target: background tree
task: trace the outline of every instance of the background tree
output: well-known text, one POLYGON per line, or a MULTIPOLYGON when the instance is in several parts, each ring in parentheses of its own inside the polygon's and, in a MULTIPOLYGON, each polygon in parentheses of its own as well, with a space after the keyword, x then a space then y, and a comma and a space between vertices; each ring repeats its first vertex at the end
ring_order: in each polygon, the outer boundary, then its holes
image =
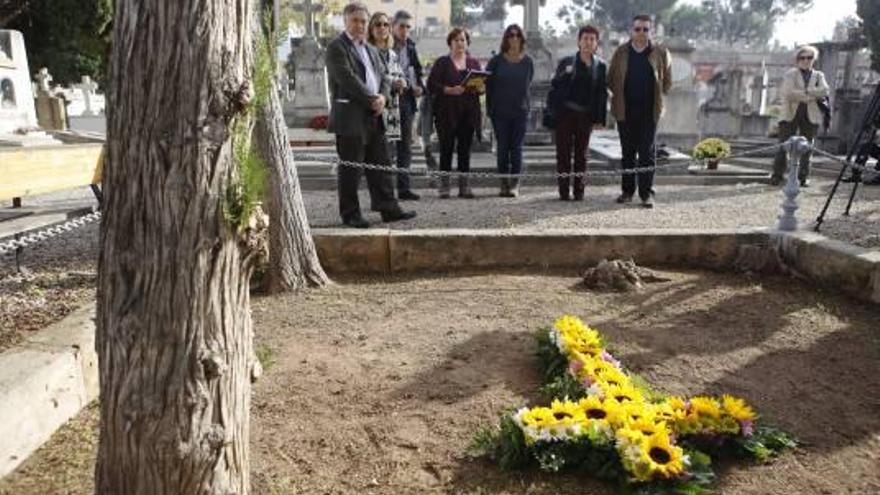
POLYGON ((101 425, 96 472, 96 494, 184 493, 189 494, 249 493, 249 429, 250 385, 254 364, 249 303, 249 283, 252 267, 264 249, 255 194, 254 152, 249 139, 253 118, 251 75, 253 11, 250 0, 167 1, 163 0, 116 0, 107 112, 107 154, 103 180, 105 200, 98 271, 96 348, 99 356, 101 425))
POLYGON ((631 26, 633 16, 644 13, 656 16, 656 21, 663 22, 669 12, 675 4, 677 0, 572 0, 558 11, 560 16, 571 28, 589 22, 614 31, 627 32, 631 26))
MULTIPOLYGON (((278 34, 271 32, 271 15, 266 14, 263 24, 265 32, 259 24, 255 24, 256 53, 254 65, 254 82, 257 94, 266 94, 267 98, 259 100, 254 131, 254 140, 258 148, 260 157, 270 171, 268 206, 269 212, 269 264, 265 274, 265 287, 271 293, 327 284, 329 280, 319 261, 307 217, 296 169, 287 134, 287 127, 283 117, 283 111, 277 88, 279 67, 269 40, 276 40, 278 34)), ((262 11, 270 12, 271 3, 267 2, 262 11)))
POLYGON ((872 52, 871 59, 871 67, 875 72, 880 72, 880 3, 876 0, 857 0, 857 15, 863 20, 863 32, 867 39, 870 48, 872 52))
POLYGON ((454 26, 461 26, 469 28, 473 28, 480 24, 480 20, 492 21, 505 20, 507 13, 507 0, 452 0, 451 5, 451 24, 454 26))
POLYGON ((670 11, 665 24, 666 28, 666 34, 670 36, 677 36, 690 39, 712 39, 714 36, 713 30, 715 22, 712 12, 707 9, 700 6, 690 5, 685 4, 677 6, 670 11))
POLYGON ((78 83, 83 75, 88 75, 103 85, 106 81, 106 61, 108 55, 112 16, 112 0, 0 0, 0 28, 17 30, 23 33, 31 71, 35 72, 41 67, 47 67, 52 75, 56 84, 78 83))

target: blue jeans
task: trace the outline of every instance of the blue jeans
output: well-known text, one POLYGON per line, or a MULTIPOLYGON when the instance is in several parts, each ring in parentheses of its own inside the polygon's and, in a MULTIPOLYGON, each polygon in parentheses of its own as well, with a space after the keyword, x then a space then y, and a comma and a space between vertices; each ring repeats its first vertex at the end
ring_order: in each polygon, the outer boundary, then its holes
POLYGON ((498 172, 504 174, 518 174, 522 172, 523 156, 523 147, 526 131, 526 115, 513 117, 493 117, 492 119, 497 146, 497 164, 498 172))

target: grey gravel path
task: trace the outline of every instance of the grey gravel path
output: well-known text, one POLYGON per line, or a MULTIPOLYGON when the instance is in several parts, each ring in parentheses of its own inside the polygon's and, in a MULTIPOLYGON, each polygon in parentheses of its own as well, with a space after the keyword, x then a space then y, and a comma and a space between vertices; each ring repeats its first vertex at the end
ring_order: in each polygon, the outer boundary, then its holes
MULTIPOLYGON (((618 186, 588 187, 585 202, 559 201, 555 190, 549 187, 525 187, 519 199, 498 198, 496 189, 476 189, 477 199, 469 200, 454 198, 441 201, 433 190, 419 190, 423 200, 402 203, 403 207, 418 212, 416 220, 383 224, 376 212, 365 216, 374 226, 398 229, 440 228, 510 228, 527 227, 536 229, 583 228, 595 229, 608 228, 670 228, 713 229, 775 226, 781 210, 782 194, 781 189, 759 184, 745 184, 734 186, 670 186, 657 188, 656 207, 652 210, 645 210, 636 204, 618 205, 613 200, 619 192, 618 186)), ((880 248, 880 187, 860 187, 850 218, 841 216, 849 190, 849 184, 838 191, 822 229, 825 235, 865 247, 880 248)), ((335 191, 305 191, 304 196, 311 224, 315 227, 340 227, 335 191)), ((822 207, 832 182, 820 179, 807 189, 801 189, 798 217, 805 225, 812 224, 822 207)), ((361 204, 365 213, 370 201, 362 185, 361 204)))

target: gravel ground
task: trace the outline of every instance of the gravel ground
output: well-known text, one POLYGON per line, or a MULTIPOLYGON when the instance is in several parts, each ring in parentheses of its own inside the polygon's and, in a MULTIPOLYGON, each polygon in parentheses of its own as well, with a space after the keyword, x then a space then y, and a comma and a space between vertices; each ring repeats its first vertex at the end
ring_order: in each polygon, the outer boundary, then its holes
MULTIPOLYGON (((636 205, 618 205, 613 200, 619 192, 618 186, 588 187, 585 202, 560 202, 554 189, 547 187, 525 187, 518 199, 499 198, 495 189, 478 189, 476 200, 449 199, 441 201, 433 190, 420 190, 421 201, 402 203, 405 208, 415 210, 419 216, 413 221, 385 224, 395 229, 446 228, 515 228, 526 227, 538 229, 579 228, 675 229, 679 228, 708 229, 776 226, 783 197, 781 189, 759 184, 744 184, 733 186, 662 186, 657 189, 655 210, 645 210, 636 205)), ((839 189, 822 229, 824 235, 870 248, 880 248, 880 187, 862 187, 853 205, 851 217, 842 216, 850 188, 846 186, 839 189)), ((341 223, 337 215, 336 191, 305 191, 304 196, 311 224, 316 227, 340 227, 341 223)), ((832 181, 817 179, 810 188, 801 190, 798 217, 804 224, 812 225, 827 197, 832 181)), ((377 226, 382 226, 378 213, 371 213, 365 217, 377 226)), ((362 209, 370 203, 363 185, 360 192, 362 209)))

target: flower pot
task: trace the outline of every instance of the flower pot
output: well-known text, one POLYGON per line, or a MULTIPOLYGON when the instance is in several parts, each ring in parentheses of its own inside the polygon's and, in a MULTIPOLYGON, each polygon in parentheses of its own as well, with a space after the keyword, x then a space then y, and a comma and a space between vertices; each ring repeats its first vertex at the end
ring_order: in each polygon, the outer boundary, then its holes
POLYGON ((710 170, 717 170, 720 162, 720 159, 708 159, 707 162, 707 169, 710 170))

